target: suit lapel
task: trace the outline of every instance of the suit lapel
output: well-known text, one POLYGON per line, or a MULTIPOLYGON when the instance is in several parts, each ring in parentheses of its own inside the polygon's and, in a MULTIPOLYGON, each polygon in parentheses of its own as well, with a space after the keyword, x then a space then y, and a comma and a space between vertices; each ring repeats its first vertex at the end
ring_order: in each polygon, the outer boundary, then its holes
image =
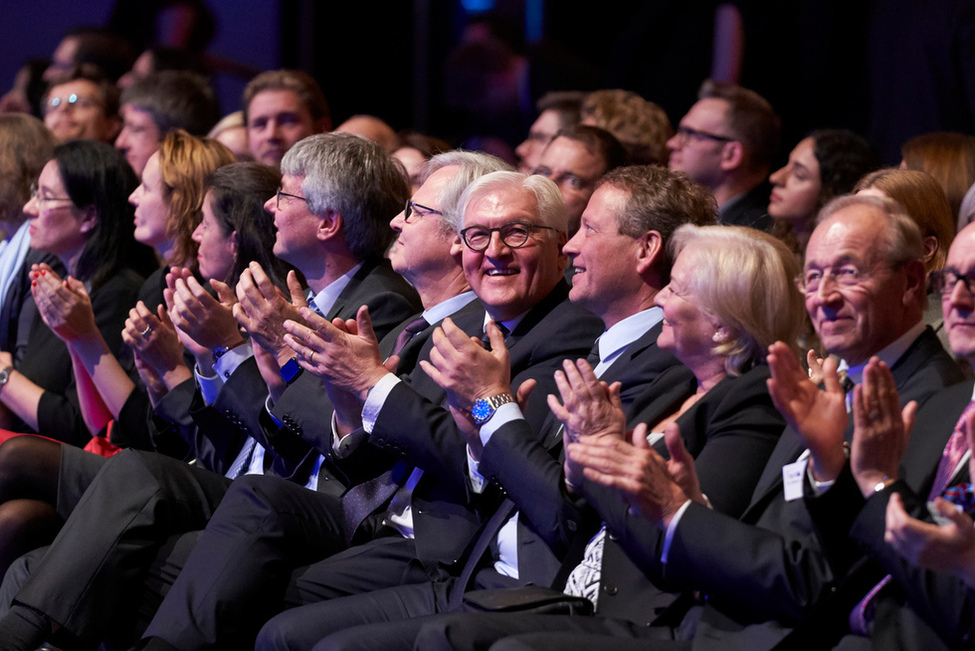
MULTIPOLYGON (((756 486, 752 501, 742 518, 747 519, 748 513, 761 503, 765 502, 769 496, 779 492, 782 482, 781 467, 796 460, 806 448, 800 437, 791 427, 787 427, 771 456, 756 486)), ((899 392, 921 365, 925 363, 933 352, 931 348, 931 337, 940 346, 931 329, 926 329, 910 346, 890 370, 899 392)), ((850 442, 853 432, 853 421, 851 413, 844 439, 850 442)))
MULTIPOLYGON (((345 313, 346 305, 355 305, 355 302, 349 300, 355 297, 361 283, 375 268, 376 263, 371 261, 365 261, 337 298, 325 318, 330 320, 341 317, 344 318, 354 318, 354 312, 351 317, 345 313)), ((358 310, 358 306, 354 309, 358 310)))

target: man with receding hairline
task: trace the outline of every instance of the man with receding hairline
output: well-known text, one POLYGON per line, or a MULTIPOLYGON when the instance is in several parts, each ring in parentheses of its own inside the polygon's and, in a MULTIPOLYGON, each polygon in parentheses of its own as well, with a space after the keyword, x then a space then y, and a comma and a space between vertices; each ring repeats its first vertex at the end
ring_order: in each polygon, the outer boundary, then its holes
POLYGON ((771 228, 771 218, 766 214, 771 187, 768 183, 768 177, 779 146, 780 120, 769 103, 755 92, 729 83, 707 80, 702 84, 697 101, 681 120, 674 136, 666 142, 671 154, 668 164, 671 170, 685 172, 694 180, 710 189, 718 202, 720 223, 754 227, 764 230, 771 228))

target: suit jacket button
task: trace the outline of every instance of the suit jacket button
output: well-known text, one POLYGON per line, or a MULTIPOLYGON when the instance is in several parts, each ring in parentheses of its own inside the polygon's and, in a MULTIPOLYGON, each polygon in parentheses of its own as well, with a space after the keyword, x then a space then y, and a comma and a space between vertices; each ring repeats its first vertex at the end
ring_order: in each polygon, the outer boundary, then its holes
POLYGON ((603 585, 603 592, 610 596, 615 596, 618 592, 618 588, 614 585, 603 585))

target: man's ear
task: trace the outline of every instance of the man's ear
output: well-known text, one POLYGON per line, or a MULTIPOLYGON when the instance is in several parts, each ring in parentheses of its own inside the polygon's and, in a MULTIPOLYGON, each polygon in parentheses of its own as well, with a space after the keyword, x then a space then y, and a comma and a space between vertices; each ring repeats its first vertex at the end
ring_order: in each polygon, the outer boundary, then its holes
POLYGON ((449 251, 450 256, 460 265, 461 263, 464 246, 460 236, 458 234, 454 234, 449 251))
POLYGON ((464 245, 460 236, 461 235, 456 235, 450 246, 450 255, 455 258, 459 259, 463 253, 464 245))
POLYGON ((915 304, 919 296, 923 296, 926 292, 927 286, 927 275, 924 263, 919 260, 912 260, 905 263, 906 285, 903 300, 903 305, 911 305, 915 304))
POLYGON ((744 163, 745 153, 742 143, 738 141, 731 141, 724 144, 721 154, 720 166, 722 170, 730 171, 741 167, 744 163))
POLYGON ((324 241, 333 238, 342 232, 343 219, 341 213, 332 209, 328 209, 325 214, 321 219, 319 227, 317 231, 317 236, 320 241, 324 241))
POLYGON ((663 242, 661 234, 657 231, 651 230, 638 238, 637 270, 640 275, 644 274, 655 266, 659 261, 663 254, 663 242))

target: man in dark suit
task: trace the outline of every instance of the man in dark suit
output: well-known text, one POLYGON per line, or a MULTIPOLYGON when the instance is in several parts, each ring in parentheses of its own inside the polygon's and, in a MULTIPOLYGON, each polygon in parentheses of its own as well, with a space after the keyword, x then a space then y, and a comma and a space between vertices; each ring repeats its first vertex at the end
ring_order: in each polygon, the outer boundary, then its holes
POLYGON ((768 231, 772 223, 767 211, 771 187, 767 181, 779 149, 780 120, 769 103, 755 92, 729 83, 707 80, 702 84, 697 101, 681 120, 677 132, 666 144, 672 152, 668 164, 671 170, 685 172, 694 180, 710 189, 719 203, 719 223, 746 226, 768 231))
MULTIPOLYGON (((858 609, 875 645, 884 648, 959 648, 971 645, 973 628, 970 610, 973 593, 959 578, 923 569, 904 557, 885 538, 885 526, 890 524, 891 511, 931 521, 926 504, 945 494, 948 488, 970 484, 970 437, 973 385, 970 381, 953 386, 929 400, 916 414, 913 434, 903 425, 901 413, 891 396, 897 396, 884 369, 878 367, 853 408, 861 407, 848 464, 838 475, 831 489, 809 502, 810 510, 827 549, 834 552, 830 560, 842 566, 850 564, 842 558, 843 545, 838 541, 851 537, 867 554, 869 561, 860 561, 837 592, 837 601, 848 592, 856 603, 862 595, 853 590, 863 576, 872 578, 870 585, 877 585, 886 574, 891 577, 864 608, 858 609)), ((949 341, 956 356, 970 363, 975 361, 975 338, 970 325, 975 306, 968 276, 975 267, 975 227, 969 226, 960 232, 951 245, 944 271, 936 272, 931 284, 940 292, 949 341)), ((840 648, 853 648, 849 639, 843 639, 840 648)), ((820 625, 820 618, 812 617, 810 625, 820 625)))
MULTIPOLYGON (((291 343, 306 374, 321 376, 335 409, 333 420, 315 441, 339 470, 374 468, 376 455, 404 457, 376 481, 357 484, 338 502, 278 481, 246 479, 232 488, 146 634, 146 648, 191 648, 203 644, 251 644, 258 625, 287 601, 297 603, 425 580, 448 573, 480 523, 479 500, 467 493, 463 440, 443 404, 444 392, 419 368, 398 377, 384 368, 364 310, 356 323, 339 327, 302 310, 317 331, 290 323, 291 343), (226 560, 233 563, 232 571, 218 569, 226 560), (258 530, 250 525, 256 518, 264 523, 258 530), (368 497, 360 493, 361 487, 373 489, 368 497)), ((585 355, 602 326, 596 317, 567 301, 564 280, 565 207, 556 186, 545 178, 498 171, 474 181, 461 200, 464 224, 500 230, 483 252, 455 244, 454 252, 463 257, 465 277, 485 306, 473 314, 455 316, 455 324, 470 335, 482 335, 488 319, 507 324, 514 382, 547 377, 565 357, 585 355)), ((434 345, 430 339, 416 357, 427 360, 434 345)), ((294 414, 292 422, 306 425, 309 419, 294 414)))
MULTIPOLYGON (((600 635, 639 638, 649 648, 772 649, 844 576, 830 562, 813 529, 813 522, 803 496, 823 488, 811 473, 833 459, 814 450, 809 456, 797 430, 808 431, 786 407, 792 397, 776 389, 800 386, 805 393, 818 390, 796 380, 798 364, 793 358, 785 379, 775 358, 792 354, 776 346, 771 361, 774 379, 770 390, 792 426, 786 429, 768 462, 744 514, 738 520, 688 499, 684 488, 660 470, 647 472, 646 489, 627 498, 646 518, 625 517, 616 530, 622 546, 647 577, 663 589, 686 592, 661 617, 662 626, 644 627, 606 618, 568 621, 564 630, 600 635)), ((826 206, 807 250, 803 280, 807 309, 826 349, 840 357, 849 377, 857 382, 868 360, 875 355, 888 363, 902 400, 924 401, 936 391, 961 379, 960 371, 922 320, 925 286, 920 235, 914 223, 889 202, 874 198, 846 197, 826 206)), ((476 620, 469 617, 430 623, 418 639, 427 648, 464 648, 480 633, 476 620)), ((814 397, 829 399, 809 411, 817 417, 839 419, 848 440, 854 429, 846 414, 844 393, 819 391, 814 397)), ((587 648, 594 640, 549 634, 527 640, 535 648, 587 648)), ((616 487, 619 469, 600 465, 606 484, 616 487)), ((575 461, 595 463, 593 458, 580 454, 575 461)))
MULTIPOLYGON (((200 405, 223 393, 223 382, 250 359, 252 346, 263 350, 265 363, 274 368, 282 334, 281 321, 298 315, 255 267, 248 270, 237 315, 252 337, 245 343, 226 304, 216 302, 193 279, 180 277, 174 284, 174 323, 191 331, 201 395, 195 397, 199 410, 213 427, 203 433, 221 458, 213 466, 222 475, 153 454, 121 453, 107 462, 92 463, 88 458, 62 461, 59 504, 67 517, 84 490, 87 505, 72 521, 38 568, 39 575, 27 585, 27 594, 37 588, 35 608, 80 637, 98 636, 132 594, 124 589, 112 590, 119 600, 113 609, 110 596, 103 600, 65 597, 63 576, 72 576, 81 592, 86 581, 99 582, 98 563, 74 553, 80 547, 99 557, 118 558, 122 564, 135 557, 131 586, 138 586, 154 552, 170 534, 201 529, 233 478, 244 472, 260 472, 272 466, 275 457, 256 444, 246 426, 220 424, 220 411, 200 405), (178 508, 149 515, 142 525, 153 529, 153 535, 142 536, 134 551, 123 543, 124 533, 136 524, 131 517, 147 503, 180 504, 178 508), (52 577, 59 596, 48 602, 45 576, 52 577), (102 465, 106 466, 97 491, 85 491, 102 465), (77 626, 59 608, 77 606, 77 626), (271 313, 255 294, 268 297, 276 309, 271 313), (107 509, 97 496, 113 504, 107 509), (134 488, 131 477, 142 477, 134 488), (77 571, 74 560, 86 570, 77 571), (64 545, 72 551, 57 552, 64 545)), ((408 186, 395 162, 377 144, 349 134, 323 134, 307 138, 293 147, 283 161, 285 193, 269 199, 266 207, 274 213, 278 230, 274 252, 300 269, 314 294, 310 300, 324 313, 341 318, 353 316, 361 304, 376 305, 378 329, 384 334, 417 310, 417 293, 390 268, 383 255, 394 237, 386 222, 408 200, 408 186)), ((269 389, 256 374, 257 405, 262 405, 269 389)), ((192 397, 198 392, 191 380, 185 393, 192 397)))
MULTIPOLYGON (((465 558, 459 580, 452 576, 443 581, 391 588, 287 611, 264 626, 258 646, 308 646, 335 631, 355 625, 343 637, 368 640, 378 648, 409 647, 418 622, 405 619, 458 609, 467 588, 504 587, 528 584, 551 585, 566 551, 567 527, 578 527, 579 513, 563 511, 558 497, 562 479, 557 460, 562 441, 560 422, 549 412, 540 430, 534 431, 515 403, 506 403, 479 427, 469 424, 466 430, 472 492, 487 493, 500 486, 511 498, 498 507, 506 514, 492 517, 465 558), (517 508, 535 501, 542 503, 526 512, 517 508), (382 627, 379 622, 398 621, 395 625, 382 627), (549 518, 560 521, 550 527, 549 518)), ((671 260, 666 247, 673 230, 685 223, 712 224, 716 207, 704 188, 660 167, 638 166, 613 170, 600 180, 581 219, 581 228, 562 250, 571 256, 576 273, 569 299, 599 315, 606 327, 589 357, 603 382, 621 382, 621 400, 626 409, 647 386, 666 373, 669 384, 681 384, 688 372, 656 344, 662 313, 653 303, 659 290, 668 283, 671 260)), ((455 414, 469 413, 476 399, 511 393, 505 356, 499 340, 491 351, 480 350, 463 335, 445 324, 443 337, 437 345, 436 380, 448 389, 449 403, 455 414), (453 355, 465 355, 463 363, 453 355)), ((533 399, 543 400, 547 391, 536 390, 533 399)))

